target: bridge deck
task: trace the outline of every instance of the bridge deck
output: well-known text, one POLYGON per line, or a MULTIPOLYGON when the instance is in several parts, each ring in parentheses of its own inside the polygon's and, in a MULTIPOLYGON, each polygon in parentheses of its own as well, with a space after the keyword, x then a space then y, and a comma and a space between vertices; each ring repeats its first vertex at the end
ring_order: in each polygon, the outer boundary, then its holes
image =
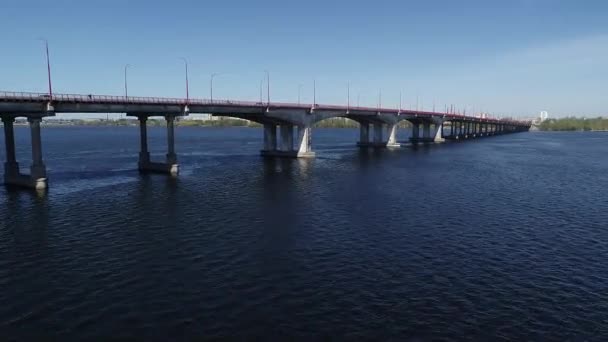
POLYGON ((529 125, 528 121, 492 118, 484 118, 454 113, 409 110, 393 108, 381 108, 337 105, 285 103, 281 102, 263 102, 177 98, 124 96, 69 94, 53 94, 25 92, 12 92, 0 91, 0 113, 21 113, 44 112, 50 107, 54 113, 132 113, 136 112, 149 113, 182 113, 187 107, 187 113, 193 113, 227 115, 231 112, 242 114, 251 113, 262 113, 272 110, 286 110, 327 112, 374 116, 380 114, 393 114, 414 117, 439 117, 445 120, 458 120, 519 125, 529 125))

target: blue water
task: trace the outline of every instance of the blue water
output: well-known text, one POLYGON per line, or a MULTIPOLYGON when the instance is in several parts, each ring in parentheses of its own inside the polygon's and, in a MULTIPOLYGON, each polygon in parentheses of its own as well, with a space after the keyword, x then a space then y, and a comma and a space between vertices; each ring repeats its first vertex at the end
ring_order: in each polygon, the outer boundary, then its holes
MULTIPOLYGON (((304 339, 335 338, 497 340, 606 340, 608 331, 608 133, 523 133, 433 146, 392 150, 360 150, 354 146, 359 131, 320 129, 313 131, 314 160, 265 160, 259 156, 262 132, 254 128, 176 128, 177 150, 182 172, 176 180, 162 175, 141 176, 137 171, 138 128, 43 128, 44 155, 51 186, 46 195, 0 188, 0 334, 3 340, 133 338, 156 340, 192 339, 197 337, 285 339, 291 337, 304 339)), ((24 170, 31 164, 27 129, 17 128, 18 157, 24 170)), ((161 159, 166 150, 163 129, 150 129, 152 156, 161 159)))

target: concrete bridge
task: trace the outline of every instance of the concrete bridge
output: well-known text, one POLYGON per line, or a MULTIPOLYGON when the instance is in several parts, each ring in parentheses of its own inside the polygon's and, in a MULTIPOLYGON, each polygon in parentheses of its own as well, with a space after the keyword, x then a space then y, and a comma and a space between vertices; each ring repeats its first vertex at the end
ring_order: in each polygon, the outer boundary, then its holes
POLYGON ((41 123, 42 118, 60 113, 124 113, 139 120, 140 136, 139 171, 159 172, 176 175, 179 171, 174 142, 174 125, 176 117, 185 116, 191 113, 198 113, 246 119, 263 125, 263 156, 280 157, 315 157, 311 148, 311 130, 314 124, 326 119, 340 117, 352 119, 360 124, 360 137, 357 145, 364 147, 400 147, 396 139, 398 123, 406 119, 413 125, 411 143, 433 143, 448 140, 463 140, 510 133, 529 131, 530 121, 523 121, 473 117, 459 114, 395 109, 314 104, 301 104, 270 102, 258 102, 119 96, 113 96, 0 92, 0 117, 4 125, 6 155, 4 180, 6 185, 15 185, 40 189, 47 188, 46 168, 42 158, 41 123), (13 123, 17 117, 26 117, 31 129, 32 163, 29 174, 22 174, 16 159, 13 123), (147 144, 147 118, 164 116, 167 126, 167 158, 161 162, 151 162, 147 144))

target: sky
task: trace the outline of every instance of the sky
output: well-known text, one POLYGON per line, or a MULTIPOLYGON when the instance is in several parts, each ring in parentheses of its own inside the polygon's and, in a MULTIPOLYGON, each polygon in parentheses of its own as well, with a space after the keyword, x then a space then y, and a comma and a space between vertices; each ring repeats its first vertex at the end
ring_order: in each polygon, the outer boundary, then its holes
POLYGON ((608 115, 608 1, 602 0, 487 0, 365 1, 319 0, 297 1, 273 0, 129 1, 3 0, 0 5, 0 90, 46 92, 48 88, 43 38, 49 41, 53 88, 55 93, 124 95, 124 66, 128 63, 128 92, 134 96, 185 97, 185 70, 182 56, 188 60, 190 97, 210 98, 210 74, 218 73, 213 82, 214 99, 257 100, 260 96, 260 86, 269 71, 271 101, 297 102, 299 88, 302 103, 312 102, 314 81, 317 103, 346 104, 349 83, 351 104, 376 106, 380 98, 383 107, 398 107, 401 92, 403 108, 444 109, 447 104, 469 112, 484 111, 507 116, 530 117, 545 109, 553 118, 568 115, 589 116, 608 115))

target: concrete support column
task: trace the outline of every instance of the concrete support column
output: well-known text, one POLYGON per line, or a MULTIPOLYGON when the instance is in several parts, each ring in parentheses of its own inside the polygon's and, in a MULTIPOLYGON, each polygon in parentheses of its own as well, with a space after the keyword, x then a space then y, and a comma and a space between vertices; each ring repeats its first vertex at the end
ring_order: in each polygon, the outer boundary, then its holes
POLYGON ((140 149, 138 167, 140 172, 147 172, 169 174, 174 176, 179 173, 179 166, 177 163, 177 157, 175 151, 174 127, 175 117, 174 115, 166 115, 165 119, 167 123, 167 153, 165 162, 152 162, 148 148, 147 129, 146 123, 149 116, 143 115, 131 114, 138 117, 140 130, 140 149))
POLYGON ((423 125, 423 138, 425 141, 429 141, 431 139, 430 126, 430 122, 424 122, 423 125))
POLYGON ((6 152, 6 160, 4 164, 5 180, 6 184, 13 177, 19 175, 19 166, 17 162, 16 157, 14 135, 14 117, 3 117, 2 120, 4 127, 5 144, 6 152))
POLYGON ((275 151, 277 148, 277 144, 276 125, 274 124, 264 124, 264 150, 267 151, 275 151))
POLYGON ((167 149, 166 162, 169 174, 176 175, 179 173, 179 166, 177 163, 177 156, 175 152, 175 143, 174 130, 175 116, 171 115, 167 115, 165 118, 167 125, 167 149))
POLYGON ((166 160, 168 164, 175 164, 177 161, 177 157, 175 151, 174 127, 175 116, 166 116, 167 130, 167 145, 168 151, 166 156, 166 160))
POLYGON ((138 116, 140 131, 140 142, 139 165, 140 170, 144 169, 146 165, 150 162, 150 155, 148 150, 147 127, 147 116, 138 116))
POLYGON ((312 150, 312 127, 309 125, 297 125, 297 131, 296 142, 294 147, 294 124, 283 123, 279 125, 279 141, 277 147, 277 125, 273 124, 264 124, 264 148, 261 152, 261 156, 272 157, 298 158, 305 157, 313 157, 316 155, 312 150))
POLYGON ((435 129, 433 137, 433 142, 437 142, 436 143, 445 141, 443 137, 443 123, 436 123, 435 125, 435 129))
POLYGON ((281 151, 288 152, 293 150, 293 125, 289 124, 281 124, 280 126, 281 144, 281 151))
POLYGON ((40 118, 27 118, 30 125, 31 137, 32 154, 31 177, 34 180, 44 179, 45 186, 46 188, 46 168, 43 161, 42 156, 42 147, 40 126, 42 119, 40 118))
POLYGON ((388 126, 387 124, 388 137, 387 146, 396 146, 398 145, 396 140, 397 124, 389 124, 388 126))
POLYGON ((374 130, 374 143, 377 144, 381 144, 383 141, 383 124, 381 123, 375 123, 373 124, 374 130))
POLYGON ((420 136, 420 124, 417 122, 412 124, 412 140, 415 141, 419 140, 420 136))
POLYGON ((369 123, 365 122, 361 122, 360 125, 360 134, 359 143, 361 144, 365 144, 369 143, 369 123))
POLYGON ((298 134, 297 147, 297 157, 314 157, 315 153, 312 150, 312 145, 311 147, 312 139, 312 127, 305 125, 301 125, 297 127, 298 134))

